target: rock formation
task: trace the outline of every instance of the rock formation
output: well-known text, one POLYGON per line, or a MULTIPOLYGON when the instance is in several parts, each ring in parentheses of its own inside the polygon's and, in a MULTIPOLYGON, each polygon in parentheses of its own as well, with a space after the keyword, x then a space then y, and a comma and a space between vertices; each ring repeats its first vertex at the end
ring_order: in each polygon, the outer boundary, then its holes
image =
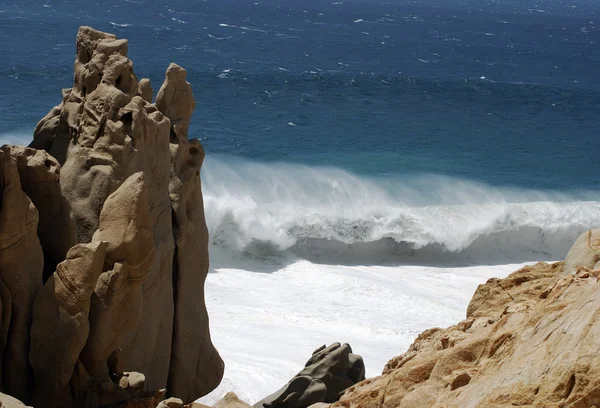
POLYGON ((79 28, 73 88, 63 91, 63 100, 38 123, 30 147, 3 146, 0 152, 0 333, 0 390, 25 402, 48 407, 86 406, 101 407, 135 403, 155 407, 166 393, 144 390, 164 390, 188 403, 216 388, 223 374, 223 363, 211 341, 204 298, 204 282, 208 269, 208 234, 204 218, 200 173, 205 151, 197 140, 188 140, 188 126, 196 103, 184 69, 171 63, 154 105, 150 80, 137 80, 127 55, 128 41, 87 27, 79 28))
POLYGON ((393 359, 388 363, 381 376, 367 380, 349 389, 334 407, 338 408, 379 407, 423 408, 428 407, 512 407, 517 406, 590 408, 600 405, 600 360, 596 356, 600 343, 600 263, 599 229, 585 232, 577 241, 564 262, 549 264, 541 263, 523 268, 504 279, 492 279, 478 288, 469 305, 466 320, 447 329, 431 329, 421 333, 406 353, 393 359))
POLYGON ((255 404, 254 408, 305 408, 313 404, 321 402, 331 403, 337 401, 343 392, 349 387, 365 379, 365 367, 361 357, 352 353, 351 347, 347 344, 334 343, 328 347, 323 346, 316 350, 306 364, 306 367, 290 380, 286 385, 276 392, 255 404))

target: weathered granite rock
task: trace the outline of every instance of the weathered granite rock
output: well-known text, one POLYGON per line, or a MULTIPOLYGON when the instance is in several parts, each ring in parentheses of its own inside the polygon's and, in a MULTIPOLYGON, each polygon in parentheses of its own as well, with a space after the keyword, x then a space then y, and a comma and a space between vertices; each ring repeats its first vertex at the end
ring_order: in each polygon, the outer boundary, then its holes
POLYGON ((133 64, 126 58, 128 45, 126 40, 119 40, 114 35, 98 31, 88 27, 81 27, 77 35, 77 55, 74 67, 74 84, 72 89, 63 91, 63 101, 39 122, 34 132, 34 140, 29 147, 46 150, 62 164, 66 162, 67 150, 75 145, 91 148, 109 119, 114 119, 119 111, 137 92, 137 81, 133 72, 133 64))
POLYGON ((58 265, 56 272, 50 277, 38 294, 33 309, 33 324, 31 328, 31 344, 30 361, 35 373, 35 385, 32 402, 33 406, 75 406, 75 400, 68 385, 77 378, 76 364, 88 338, 89 330, 89 313, 92 295, 98 278, 102 272, 105 252, 107 245, 104 241, 87 244, 79 244, 70 249, 64 262, 58 265))
POLYGON ((278 391, 255 404, 255 408, 304 408, 320 402, 330 403, 337 401, 346 389, 365 379, 365 368, 361 357, 352 353, 352 348, 347 344, 334 343, 328 347, 323 346, 315 351, 303 369, 278 391))
POLYGON ((200 178, 200 170, 204 157, 204 150, 197 140, 188 140, 188 127, 195 105, 190 84, 186 80, 186 70, 172 63, 167 70, 165 80, 157 95, 156 105, 172 122, 170 142, 172 160, 169 189, 173 218, 173 232, 176 246, 173 276, 175 307, 175 315, 170 374, 167 388, 169 392, 187 401, 193 400, 194 394, 206 394, 217 386, 223 374, 224 365, 210 338, 207 313, 205 303, 203 287, 208 271, 208 232, 205 220, 200 178), (196 322, 197 326, 188 324, 192 321, 196 322))
POLYGON ((244 401, 240 400, 238 396, 233 392, 228 392, 224 397, 215 404, 213 408, 252 408, 249 404, 244 401))
MULTIPOLYGON (((382 407, 422 408, 433 407, 512 407, 517 406, 540 407, 591 407, 600 405, 600 360, 596 352, 600 346, 600 284, 598 280, 600 268, 594 270, 581 266, 573 274, 563 275, 563 263, 540 264, 523 268, 504 279, 492 279, 478 288, 468 308, 466 320, 446 329, 431 329, 421 333, 406 353, 391 360, 384 370, 382 376, 367 380, 347 390, 333 408, 382 407)), ((592 263, 589 253, 578 260, 587 266, 592 263)))
POLYGON ((1 148, 16 161, 23 191, 32 201, 39 213, 38 235, 44 254, 44 282, 55 271, 58 264, 65 260, 68 250, 77 243, 77 238, 74 220, 71 215, 71 209, 70 205, 62 194, 59 181, 60 166, 56 160, 46 152, 21 146, 5 146, 1 148))
POLYGON ((169 393, 188 403, 211 391, 220 381, 225 366, 211 342, 203 290, 208 267, 208 240, 199 175, 205 152, 197 140, 188 141, 188 128, 195 103, 184 69, 174 64, 168 67, 164 83, 157 95, 157 105, 152 104, 152 86, 147 78, 138 83, 127 55, 128 41, 82 26, 78 34, 73 88, 63 91, 63 101, 49 112, 36 127, 31 148, 7 146, 0 149, 0 352, 1 357, 0 388, 27 403, 49 407, 81 407, 156 406, 169 393), (155 394, 145 390, 163 390, 155 394))
POLYGON ((152 103, 153 93, 153 91, 151 83, 149 79, 145 78, 141 80, 140 81, 138 85, 138 94, 146 101, 150 103, 152 103))
POLYGON ((564 274, 576 273, 578 267, 584 267, 592 270, 600 261, 600 229, 593 229, 587 231, 578 237, 578 238, 571 248, 565 260, 564 274))
POLYGON ((42 284, 43 255, 37 232, 39 216, 37 210, 29 198, 22 190, 16 157, 8 154, 3 147, 0 151, 0 293, 2 305, 2 320, 0 324, 0 350, 2 354, 2 379, 3 391, 23 401, 27 401, 30 394, 33 378, 29 361, 30 339, 29 332, 32 320, 32 310, 35 297, 42 284))
POLYGON ((107 247, 104 262, 105 270, 96 281, 90 313, 90 335, 80 357, 88 373, 97 381, 106 381, 110 380, 109 359, 123 343, 128 333, 135 330, 143 312, 143 298, 142 285, 154 260, 154 245, 147 191, 143 173, 139 172, 129 177, 105 202, 100 217, 100 226, 93 238, 93 242, 107 242, 107 247))
POLYGON ((127 370, 145 373, 147 389, 167 388, 169 393, 189 402, 209 392, 218 385, 223 373, 223 362, 211 342, 203 291, 204 282, 208 269, 208 237, 204 216, 199 173, 204 153, 198 141, 187 141, 188 126, 195 104, 190 85, 185 81, 185 70, 173 64, 168 68, 165 81, 158 94, 156 106, 151 104, 152 90, 148 80, 137 81, 127 54, 127 41, 118 39, 113 35, 82 27, 77 35, 77 54, 73 88, 63 92, 63 101, 37 125, 31 146, 47 150, 61 163, 60 180, 63 195, 71 205, 79 243, 85 243, 99 240, 107 242, 105 266, 95 289, 90 314, 90 335, 80 360, 91 378, 107 378, 106 360, 113 349, 120 348, 122 364, 127 370), (145 181, 139 200, 132 194, 113 205, 109 197, 137 173, 144 174, 129 186, 138 185, 142 177, 145 181), (127 322, 128 331, 124 333, 113 328, 116 322, 127 322), (125 217, 133 217, 142 229, 127 225, 125 217), (128 200, 136 203, 137 207, 127 207, 128 200), (129 236, 120 234, 126 230, 131 232, 129 236), (129 308, 129 314, 118 312, 129 308))

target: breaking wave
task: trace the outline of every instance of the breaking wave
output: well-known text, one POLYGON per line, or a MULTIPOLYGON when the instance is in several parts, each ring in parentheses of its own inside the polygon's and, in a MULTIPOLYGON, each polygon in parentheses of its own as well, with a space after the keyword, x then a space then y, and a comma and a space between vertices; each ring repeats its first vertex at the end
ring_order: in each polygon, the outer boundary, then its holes
POLYGON ((211 251, 213 258, 225 254, 262 259, 290 254, 318 262, 342 264, 346 263, 379 264, 390 262, 416 263, 495 264, 523 261, 562 259, 577 236, 586 229, 600 225, 600 192, 547 192, 495 187, 475 182, 438 175, 386 178, 372 178, 354 175, 338 168, 309 166, 285 163, 258 163, 231 157, 207 157, 202 175, 207 224, 211 235, 211 251))

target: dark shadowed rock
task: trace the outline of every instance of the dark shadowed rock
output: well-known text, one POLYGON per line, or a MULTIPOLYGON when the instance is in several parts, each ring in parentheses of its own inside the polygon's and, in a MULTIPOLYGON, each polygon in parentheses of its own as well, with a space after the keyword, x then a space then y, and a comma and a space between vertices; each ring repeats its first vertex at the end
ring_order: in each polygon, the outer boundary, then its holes
POLYGON ((352 353, 351 347, 347 344, 334 343, 328 347, 323 346, 315 351, 303 369, 278 391, 255 404, 254 408, 304 408, 320 402, 331 403, 337 401, 346 389, 365 379, 365 370, 364 363, 361 357, 352 353))
POLYGON ((30 339, 29 332, 31 327, 33 303, 36 295, 42 284, 43 254, 37 233, 39 217, 38 212, 28 196, 22 190, 16 157, 6 152, 7 149, 5 145, 0 151, 0 293, 2 305, 2 322, 0 322, 0 352, 2 352, 2 390, 7 393, 23 401, 28 401, 32 386, 33 374, 29 361, 30 339))

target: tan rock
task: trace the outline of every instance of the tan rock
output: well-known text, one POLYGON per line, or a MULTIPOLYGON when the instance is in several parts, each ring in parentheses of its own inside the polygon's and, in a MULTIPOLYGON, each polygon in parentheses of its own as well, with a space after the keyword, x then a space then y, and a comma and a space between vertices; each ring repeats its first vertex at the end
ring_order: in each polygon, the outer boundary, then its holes
POLYGON ((325 403, 321 402, 317 403, 316 403, 309 406, 308 408, 329 408, 332 404, 325 403))
POLYGON ((563 276, 563 263, 547 264, 541 263, 523 268, 504 279, 493 279, 478 288, 469 306, 466 320, 450 328, 426 330, 418 337, 406 353, 391 360, 385 368, 382 376, 367 380, 349 389, 334 407, 509 407, 520 406, 543 407, 591 407, 600 402, 600 358, 595 351, 600 345, 600 284, 596 272, 581 268, 576 274, 563 276))
POLYGON ((109 380, 109 359, 114 352, 122 347, 125 339, 129 333, 135 330, 143 312, 143 298, 142 285, 154 261, 154 243, 147 192, 143 173, 139 172, 131 176, 105 201, 100 218, 100 227, 94 236, 93 242, 107 242, 107 247, 104 262, 106 271, 101 274, 95 286, 90 313, 90 335, 80 357, 89 374, 97 381, 109 380))
POLYGON ((104 241, 87 244, 79 244, 70 249, 64 262, 58 265, 56 272, 51 276, 37 296, 33 309, 33 324, 31 330, 31 346, 30 361, 35 373, 35 386, 33 397, 33 406, 62 406, 74 402, 74 397, 68 388, 69 383, 73 381, 75 367, 88 338, 89 330, 89 313, 92 295, 98 278, 102 272, 105 252, 107 245, 104 241))
POLYGON ((204 216, 199 173, 204 155, 200 142, 187 140, 188 126, 195 104, 190 85, 185 81, 185 70, 173 63, 167 70, 165 82, 158 93, 156 106, 151 104, 152 90, 148 80, 137 81, 127 54, 127 41, 118 39, 113 35, 82 27, 77 35, 77 54, 73 88, 63 92, 63 101, 38 124, 31 147, 47 150, 61 162, 60 184, 63 195, 70 204, 75 222, 78 242, 86 243, 100 240, 108 244, 103 272, 96 285, 90 313, 90 336, 81 356, 81 365, 93 382, 104 381, 112 374, 109 361, 119 348, 119 367, 146 374, 145 385, 149 390, 167 388, 169 393, 189 403, 218 386, 223 373, 223 363, 210 339, 203 289, 208 267, 208 237, 204 216), (117 324, 127 326, 125 331, 116 328, 117 324), (134 192, 126 193, 125 184, 134 192))
POLYGON ((587 231, 581 235, 579 237, 571 248, 565 260, 564 274, 576 273, 578 267, 584 267, 590 269, 595 269, 595 265, 600 261, 600 229, 593 229, 587 231))
POLYGON ((188 137, 188 130, 191 116, 195 108, 195 101, 190 84, 186 80, 187 71, 175 63, 171 63, 167 69, 164 82, 157 94, 156 101, 157 108, 166 116, 171 120, 174 132, 178 140, 171 140, 171 142, 185 142, 188 137))
POLYGON ((5 146, 1 148, 16 161, 23 191, 32 201, 39 213, 38 235, 44 254, 44 282, 56 270, 56 266, 65 259, 68 250, 77 243, 76 227, 71 214, 71 206, 62 194, 59 181, 60 166, 56 160, 45 151, 28 148, 21 146, 5 146))
POLYGON ((0 293, 2 297, 2 313, 3 319, 0 323, 0 347, 2 347, 3 391, 23 401, 28 402, 33 380, 31 369, 28 359, 30 347, 29 333, 32 322, 32 308, 35 297, 42 284, 43 252, 37 235, 38 221, 38 211, 22 189, 16 158, 5 152, 6 146, 0 149, 0 293))
POLYGON ((169 393, 182 398, 186 401, 191 401, 215 388, 221 380, 224 370, 223 362, 211 341, 204 297, 204 284, 208 271, 208 232, 205 220, 200 178, 200 170, 204 157, 204 150, 197 140, 188 141, 187 136, 189 123, 195 104, 190 84, 186 80, 186 70, 172 63, 167 70, 165 81, 157 94, 156 105, 171 121, 172 125, 170 145, 172 160, 169 190, 173 216, 173 232, 176 244, 174 277, 175 315, 171 363, 168 386, 169 393))
POLYGON ((144 78, 139 82, 138 87, 138 94, 146 101, 150 103, 152 103, 153 93, 153 91, 150 80, 146 78, 144 78))
POLYGON ((240 400, 238 396, 233 392, 228 392, 225 396, 215 404, 213 408, 250 408, 250 405, 244 401, 240 400))

